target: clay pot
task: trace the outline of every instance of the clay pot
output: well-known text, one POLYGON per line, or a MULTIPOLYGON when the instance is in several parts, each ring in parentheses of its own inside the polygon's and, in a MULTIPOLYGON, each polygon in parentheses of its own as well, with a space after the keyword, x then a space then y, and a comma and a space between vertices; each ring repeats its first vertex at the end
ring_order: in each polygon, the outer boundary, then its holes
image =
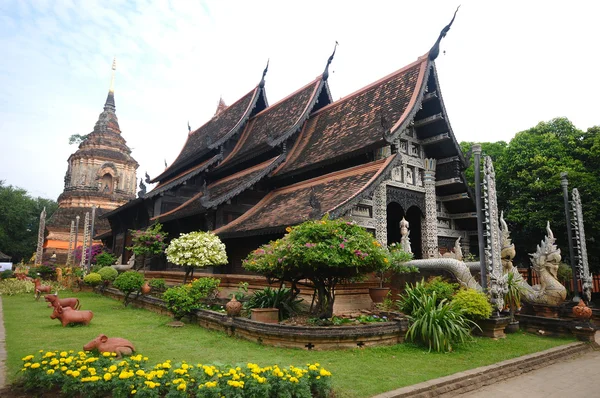
POLYGON ((140 289, 142 294, 146 295, 150 293, 151 289, 150 284, 149 286, 148 282, 145 282, 140 289))
POLYGON ((275 324, 279 323, 279 310, 276 308, 258 308, 256 309, 251 309, 251 319, 258 322, 271 323, 275 324))
POLYGON ((242 303, 238 301, 235 297, 232 297, 232 298, 225 306, 228 316, 235 317, 240 315, 242 308, 242 303))
POLYGON ((575 305, 572 310, 573 315, 578 319, 583 320, 589 320, 592 316, 592 309, 586 306, 585 302, 581 299, 576 307, 575 305))
POLYGON ((382 303, 385 299, 390 291, 390 288, 369 288, 369 296, 370 296, 373 303, 382 303))

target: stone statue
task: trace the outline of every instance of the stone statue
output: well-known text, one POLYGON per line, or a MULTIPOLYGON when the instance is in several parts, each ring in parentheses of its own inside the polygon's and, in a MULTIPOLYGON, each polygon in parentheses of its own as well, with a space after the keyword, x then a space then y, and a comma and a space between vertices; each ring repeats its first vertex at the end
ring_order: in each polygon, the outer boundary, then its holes
POLYGON ((557 305, 566 299, 566 288, 557 280, 557 274, 561 257, 560 249, 554 244, 556 240, 550 227, 549 221, 546 228, 548 234, 538 247, 535 253, 530 254, 533 267, 535 271, 540 277, 540 284, 533 287, 538 294, 538 297, 546 297, 547 304, 552 305, 557 305))
POLYGON ((463 255, 462 248, 460 242, 461 238, 460 236, 456 239, 454 249, 452 252, 448 252, 443 254, 442 257, 447 258, 453 258, 457 260, 462 261, 463 259, 463 255))
POLYGON ((406 174, 405 183, 409 184, 413 184, 413 174, 412 170, 408 167, 406 169, 406 174))
POLYGON ((132 254, 132 255, 128 261, 127 264, 121 264, 122 258, 122 256, 119 257, 119 260, 117 264, 110 266, 120 272, 123 272, 133 268, 135 264, 135 254, 132 254))
POLYGON ((514 268, 512 261, 516 254, 515 247, 512 243, 510 237, 510 232, 506 223, 503 217, 503 212, 501 212, 500 218, 502 239, 501 258, 502 263, 503 267, 503 271, 505 274, 509 272, 514 268))
POLYGON ((405 220, 404 216, 400 223, 401 240, 400 242, 401 248, 404 252, 408 253, 412 253, 410 241, 409 236, 410 232, 408 228, 409 228, 409 222, 405 220))
POLYGON ((146 193, 146 187, 143 181, 143 179, 140 179, 140 181, 139 185, 140 191, 138 191, 138 197, 143 197, 146 193))

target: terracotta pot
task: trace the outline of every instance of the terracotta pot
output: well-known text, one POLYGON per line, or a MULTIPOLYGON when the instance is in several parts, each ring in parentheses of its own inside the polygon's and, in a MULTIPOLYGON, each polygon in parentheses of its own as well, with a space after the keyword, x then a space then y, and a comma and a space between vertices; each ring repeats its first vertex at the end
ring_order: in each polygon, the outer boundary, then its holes
POLYGON ((390 288, 369 288, 369 294, 371 298, 374 303, 382 303, 387 296, 390 291, 390 288))
POLYGON ((151 290, 151 288, 148 283, 149 282, 145 282, 140 289, 141 293, 145 295, 149 294, 151 290))
POLYGON ((591 318, 592 316, 592 309, 586 306, 585 302, 581 299, 576 307, 575 305, 572 310, 573 315, 578 319, 583 320, 587 320, 591 318))
POLYGON ((242 309, 242 303, 238 301, 234 296, 225 306, 228 316, 234 317, 239 316, 242 309))
POLYGON ((505 333, 515 333, 519 331, 519 321, 513 321, 515 322, 511 322, 504 328, 505 333))
POLYGON ((255 321, 267 323, 272 323, 276 324, 279 323, 279 310, 276 308, 258 308, 251 310, 251 319, 255 321))

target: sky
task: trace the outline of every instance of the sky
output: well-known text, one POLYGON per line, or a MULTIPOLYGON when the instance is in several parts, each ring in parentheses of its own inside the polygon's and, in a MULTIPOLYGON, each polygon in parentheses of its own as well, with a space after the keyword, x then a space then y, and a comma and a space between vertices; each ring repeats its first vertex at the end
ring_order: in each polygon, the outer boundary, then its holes
POLYGON ((330 68, 329 84, 335 101, 410 63, 428 51, 460 3, 461 7, 436 61, 442 94, 457 141, 509 141, 516 133, 557 117, 567 117, 581 130, 600 124, 600 90, 597 18, 600 13, 599 1, 376 1, 273 1, 11 0, 0 0, 0 181, 26 189, 33 196, 56 199, 63 189, 68 156, 78 148, 67 143, 70 135, 91 133, 103 107, 110 84, 112 60, 116 56, 115 98, 120 127, 135 159, 139 162, 138 179, 147 172, 154 178, 176 159, 188 135, 187 123, 195 130, 214 115, 220 96, 229 105, 258 84, 267 60, 271 60, 266 80, 267 98, 272 105, 321 74, 337 40, 340 44, 330 68))

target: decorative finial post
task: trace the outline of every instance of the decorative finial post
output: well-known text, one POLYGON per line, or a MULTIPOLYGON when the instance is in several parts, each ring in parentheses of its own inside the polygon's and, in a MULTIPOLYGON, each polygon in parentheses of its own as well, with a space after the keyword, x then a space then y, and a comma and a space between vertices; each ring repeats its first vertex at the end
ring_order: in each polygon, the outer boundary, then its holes
POLYGON ((450 23, 443 28, 438 37, 438 38, 435 43, 432 47, 429 52, 429 56, 428 57, 430 61, 434 61, 437 57, 439 54, 439 47, 441 40, 445 37, 447 33, 450 29, 454 21, 459 8, 460 8, 460 4, 456 10, 450 23))
MULTIPOLYGON (((78 245, 79 224, 80 217, 78 214, 76 217, 75 226, 75 230, 74 247, 74 251, 77 249, 78 245)), ((74 265, 74 258, 73 260, 72 265, 74 265)))
POLYGON ((474 157, 474 172, 475 198, 477 218, 478 245, 480 262, 480 283, 483 289, 487 289, 487 267, 485 263, 485 247, 483 225, 482 197, 481 182, 481 158, 482 148, 480 144, 473 144, 471 149, 474 157))
POLYGON ((593 281, 589 269, 583 216, 582 205, 578 188, 573 188, 572 194, 573 228, 575 232, 575 241, 577 245, 577 250, 578 274, 582 283, 582 297, 589 303, 591 300, 591 296, 593 288, 593 281))
POLYGON ((560 174, 561 180, 561 185, 563 192, 564 207, 565 213, 567 233, 570 261, 572 272, 573 290, 574 294, 573 298, 573 302, 577 303, 580 301, 579 292, 579 278, 576 265, 574 252, 573 241, 571 226, 569 203, 568 184, 568 172, 563 172, 560 174))
POLYGON ((114 93, 114 85, 116 66, 116 58, 113 58, 112 69, 111 79, 109 91, 112 93, 114 93))
POLYGON ((322 76, 322 80, 325 81, 328 79, 329 75, 329 71, 328 69, 334 57, 337 47, 339 43, 336 40, 335 44, 334 49, 332 53, 328 59, 325 69, 322 76))
POLYGON ((268 59, 265 69, 264 68, 261 80, 259 84, 259 88, 264 88, 265 84, 265 77, 267 73, 269 65, 270 59, 268 59))

